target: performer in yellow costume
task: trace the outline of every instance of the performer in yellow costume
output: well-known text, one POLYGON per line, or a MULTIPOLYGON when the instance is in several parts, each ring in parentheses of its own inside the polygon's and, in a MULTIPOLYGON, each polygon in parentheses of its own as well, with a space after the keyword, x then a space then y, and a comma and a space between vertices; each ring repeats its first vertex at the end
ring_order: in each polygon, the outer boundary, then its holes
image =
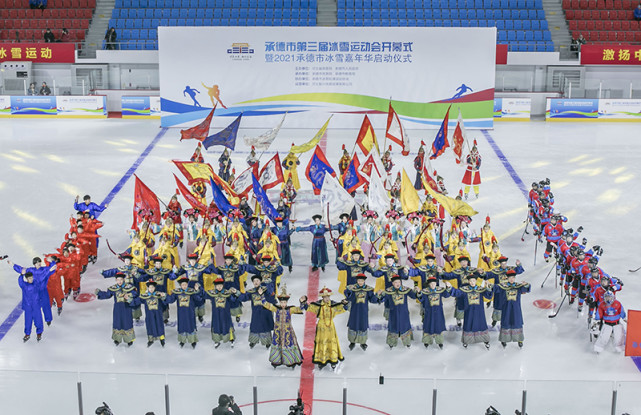
POLYGON ((496 238, 493 232, 490 227, 490 219, 487 215, 486 220, 484 225, 481 230, 479 245, 480 252, 477 267, 486 270, 484 271, 489 271, 494 267, 491 262, 489 262, 492 250, 492 245, 496 242, 496 238))
POLYGON ((132 241, 127 249, 131 253, 132 257, 132 265, 133 265, 139 268, 145 268, 146 249, 147 251, 146 245, 142 241, 138 232, 134 232, 132 236, 132 241))
MULTIPOLYGON (((296 191, 300 189, 300 183, 298 178, 297 167, 300 163, 299 159, 293 152, 289 152, 287 156, 282 160, 282 165, 284 169, 283 176, 284 181, 282 187, 283 189, 290 178, 296 191)), ((294 146, 294 144, 291 145, 294 146)))
POLYGON ((332 302, 330 297, 333 291, 325 287, 318 293, 321 297, 321 301, 309 303, 308 312, 315 314, 318 319, 315 337, 315 345, 313 355, 313 363, 318 365, 319 369, 322 369, 329 363, 334 370, 339 361, 345 360, 341 352, 338 338, 334 322, 334 317, 345 312, 345 305, 348 301, 336 302, 332 302))

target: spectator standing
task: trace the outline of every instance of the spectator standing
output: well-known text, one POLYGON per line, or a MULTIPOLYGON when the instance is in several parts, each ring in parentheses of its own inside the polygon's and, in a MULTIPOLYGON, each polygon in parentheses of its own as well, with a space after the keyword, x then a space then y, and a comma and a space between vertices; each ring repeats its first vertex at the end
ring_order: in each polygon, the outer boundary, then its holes
POLYGON ((31 82, 27 91, 27 95, 32 96, 38 95, 38 91, 36 90, 36 86, 34 82, 31 82))
POLYGON ((639 3, 639 4, 634 10, 634 19, 637 21, 641 21, 641 3, 639 3))
POLYGON ((68 30, 65 28, 63 28, 61 32, 60 39, 59 37, 58 42, 69 42, 70 38, 70 36, 68 30))
POLYGON ((233 396, 229 396, 224 394, 221 394, 218 400, 219 404, 220 405, 212 410, 212 415, 224 415, 229 414, 238 415, 242 415, 242 412, 234 401, 233 396))
POLYGON ((107 50, 115 50, 117 35, 114 27, 111 27, 107 32, 105 36, 106 45, 105 46, 107 50))
POLYGON ((44 34, 44 39, 45 43, 52 43, 56 41, 55 38, 54 34, 52 33, 50 28, 47 28, 44 34))
POLYGON ((51 95, 51 91, 49 87, 47 86, 46 82, 42 82, 42 85, 39 92, 39 95, 51 95))

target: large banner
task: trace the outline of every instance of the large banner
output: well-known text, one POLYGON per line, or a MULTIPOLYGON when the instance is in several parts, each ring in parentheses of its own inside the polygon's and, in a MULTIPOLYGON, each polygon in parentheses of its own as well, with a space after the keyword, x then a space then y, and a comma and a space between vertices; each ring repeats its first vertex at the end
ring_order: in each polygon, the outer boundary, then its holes
POLYGON ((121 96, 122 118, 135 118, 156 119, 160 118, 160 97, 156 96, 121 96))
POLYGON ((582 65, 590 64, 607 65, 641 65, 641 45, 615 45, 611 44, 605 45, 597 45, 587 44, 581 46, 580 60, 582 65))
POLYGON ((551 121, 619 121, 623 122, 636 121, 641 121, 641 100, 635 99, 547 99, 546 120, 551 121))
POLYGON ((76 118, 93 117, 107 117, 106 102, 106 96, 57 96, 57 115, 61 117, 72 117, 76 118))
POLYGON ((369 115, 375 128, 384 128, 390 99, 396 111, 409 128, 438 128, 449 106, 455 114, 460 106, 466 128, 492 128, 496 50, 496 28, 421 28, 389 27, 382 28, 314 27, 159 27, 159 49, 162 126, 192 126, 203 120, 216 104, 212 126, 222 128, 243 112, 242 127, 273 128, 287 111, 286 128, 318 128, 330 114, 338 114, 331 120, 331 127, 358 128, 365 112, 369 115))
POLYGON ((9 61, 26 61, 40 63, 75 63, 75 45, 72 43, 0 43, 0 62, 9 61))

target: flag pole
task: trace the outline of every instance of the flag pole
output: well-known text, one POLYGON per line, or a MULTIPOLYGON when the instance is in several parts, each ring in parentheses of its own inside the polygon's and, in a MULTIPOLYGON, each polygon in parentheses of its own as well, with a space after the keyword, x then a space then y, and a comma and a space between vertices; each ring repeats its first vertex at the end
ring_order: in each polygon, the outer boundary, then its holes
MULTIPOLYGON (((384 139, 383 152, 385 152, 387 136, 387 125, 386 128, 385 137, 384 139)), ((389 102, 389 106, 391 106, 392 97, 390 95, 389 102)), ((389 107, 388 109, 388 115, 389 113, 389 107)), ((379 154, 380 156, 380 153, 379 154)))

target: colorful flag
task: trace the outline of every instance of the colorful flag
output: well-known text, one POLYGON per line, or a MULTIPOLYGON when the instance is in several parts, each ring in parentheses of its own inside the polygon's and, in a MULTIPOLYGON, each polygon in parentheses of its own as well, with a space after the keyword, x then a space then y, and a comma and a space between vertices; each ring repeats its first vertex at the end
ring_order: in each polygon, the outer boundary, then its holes
POLYGON ((438 185, 435 180, 430 174, 425 165, 424 164, 423 170, 423 174, 422 176, 425 183, 424 184, 424 188, 426 184, 427 185, 435 191, 440 193, 438 186, 438 185))
POLYGON ((158 199, 155 193, 150 189, 135 175, 136 180, 135 183, 134 196, 133 219, 132 229, 136 229, 143 220, 143 216, 150 216, 150 221, 157 224, 161 222, 161 213, 158 199))
POLYGON ((254 196, 261 207, 263 212, 267 215, 272 222, 275 223, 275 220, 279 215, 278 211, 274 207, 270 201, 266 193, 265 188, 261 186, 257 178, 252 174, 252 185, 254 196))
POLYGON ((473 209, 470 205, 463 201, 455 199, 439 193, 429 187, 426 187, 427 192, 435 199, 439 202, 439 203, 452 217, 461 216, 475 216, 478 212, 473 209))
POLYGON ((314 194, 319 196, 325 176, 325 172, 329 173, 331 176, 336 177, 336 174, 330 165, 320 147, 317 146, 307 166, 305 174, 308 180, 312 183, 314 194))
POLYGON ((236 207, 230 203, 216 183, 215 183, 213 178, 209 180, 212 190, 213 201, 220 210, 226 215, 232 210, 236 209, 236 207))
POLYGON ((447 141, 448 127, 449 111, 451 107, 451 104, 445 115, 444 119, 432 145, 432 154, 429 159, 435 159, 439 156, 444 153, 445 149, 450 146, 448 140, 447 141))
POLYGON ((211 122, 216 106, 214 107, 204 120, 198 125, 185 130, 181 130, 181 137, 180 142, 184 139, 194 139, 202 141, 206 138, 209 132, 211 122))
POLYGON ((185 177, 190 185, 198 181, 207 182, 214 173, 213 169, 210 164, 206 163, 200 163, 188 161, 183 161, 171 160, 185 177))
POLYGON ((276 186, 279 184, 284 182, 283 178, 283 174, 282 170, 281 163, 278 153, 270 159, 263 167, 260 172, 259 177, 259 182, 263 188, 267 190, 276 186))
POLYGON ((212 173, 211 179, 217 184, 218 188, 224 191, 228 195, 228 199, 231 203, 233 205, 237 206, 240 201, 240 197, 227 182, 214 173, 212 173))
POLYGON ((368 193, 368 209, 377 212, 386 212, 390 207, 390 199, 386 190, 380 177, 374 174, 370 178, 368 193))
POLYGON ((207 207, 198 200, 184 184, 180 181, 178 177, 174 173, 174 176, 178 190, 186 201, 195 209, 204 214, 207 210, 207 207))
POLYGON ((324 179, 322 182, 322 188, 320 192, 320 196, 321 212, 326 221, 328 219, 327 215, 329 211, 329 220, 337 223, 341 214, 344 213, 350 213, 355 205, 354 199, 341 185, 334 175, 329 172, 325 172, 324 179))
POLYGON ((402 155, 407 156, 410 151, 410 143, 409 138, 406 131, 402 125, 400 119, 398 115, 393 108, 390 101, 387 120, 386 137, 395 143, 402 147, 402 155))
POLYGON ((459 164, 461 163, 463 145, 466 139, 466 133, 463 121, 460 107, 459 106, 457 123, 452 138, 453 136, 454 145, 453 150, 456 156, 456 163, 459 164))
POLYGON ((238 176, 232 184, 232 188, 234 192, 235 192, 239 195, 246 195, 252 187, 252 178, 256 172, 254 167, 249 167, 238 176))
MULTIPOLYGON (((627 333, 625 347, 625 356, 641 356, 641 311, 637 310, 627 310, 627 333)), ((634 363, 639 364, 638 360, 634 363)), ((637 357, 632 359, 638 359, 637 357)))
POLYGON ((203 142, 203 146, 207 149, 212 146, 216 145, 220 145, 228 148, 234 151, 235 147, 235 143, 240 123, 242 116, 242 112, 231 124, 224 129, 217 133, 207 137, 203 142))
POLYGON ((412 182, 407 175, 404 168, 402 174, 401 188, 400 195, 400 200, 403 211, 405 215, 414 212, 418 211, 420 208, 420 199, 416 190, 412 182))
POLYGON ((296 154, 303 153, 309 151, 313 148, 319 143, 323 136, 325 136, 328 125, 333 115, 331 115, 326 122, 311 140, 306 143, 299 146, 292 146, 288 152, 296 154))
POLYGON ((365 115, 358 135, 356 141, 356 143, 363 152, 365 154, 369 154, 374 146, 375 148, 376 146, 377 154, 380 154, 380 152, 374 130, 369 119, 367 115, 365 115))
POLYGON ((342 178, 343 187, 347 190, 348 193, 352 193, 359 187, 367 182, 359 173, 360 162, 356 153, 355 152, 347 168, 344 172, 342 178))
POLYGON ((272 129, 268 131, 263 134, 256 137, 244 137, 243 139, 247 147, 255 146, 253 147, 257 150, 264 151, 268 149, 276 137, 281 127, 285 120, 286 114, 284 114, 282 119, 278 125, 272 129))
POLYGON ((383 175, 386 175, 386 172, 380 158, 379 158, 371 152, 370 152, 366 160, 363 164, 360 170, 364 175, 371 178, 372 172, 375 172, 379 177, 383 177, 383 175))

